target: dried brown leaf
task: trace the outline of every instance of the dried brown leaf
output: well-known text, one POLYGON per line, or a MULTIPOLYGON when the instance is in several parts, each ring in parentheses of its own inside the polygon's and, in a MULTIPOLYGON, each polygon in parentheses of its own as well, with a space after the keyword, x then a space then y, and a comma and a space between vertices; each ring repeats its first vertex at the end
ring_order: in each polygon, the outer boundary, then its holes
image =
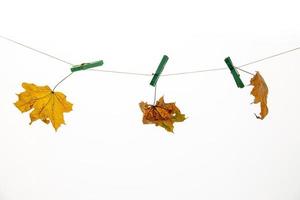
POLYGON ((139 105, 144 115, 143 118, 143 123, 146 124, 155 124, 156 126, 160 126, 164 128, 169 132, 173 132, 174 126, 173 124, 176 122, 181 122, 185 120, 186 119, 185 115, 181 113, 179 109, 176 107, 175 103, 165 103, 163 97, 161 97, 156 103, 156 105, 151 105, 142 101, 139 105))
POLYGON ((263 120, 268 113, 267 100, 268 92, 268 88, 263 78, 258 71, 250 81, 250 84, 254 86, 251 92, 251 96, 252 94, 255 98, 253 103, 258 104, 256 103, 260 103, 261 111, 259 116, 256 115, 256 117, 263 120))

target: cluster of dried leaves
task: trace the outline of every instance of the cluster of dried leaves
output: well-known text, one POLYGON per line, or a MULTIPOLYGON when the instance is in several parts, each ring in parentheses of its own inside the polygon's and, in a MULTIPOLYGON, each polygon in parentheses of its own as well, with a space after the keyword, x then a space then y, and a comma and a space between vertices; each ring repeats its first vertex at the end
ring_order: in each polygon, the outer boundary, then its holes
MULTIPOLYGON (((64 112, 68 112, 72 111, 72 104, 66 100, 66 96, 62 93, 52 91, 49 86, 38 86, 34 84, 24 83, 21 86, 26 90, 18 95, 18 100, 14 105, 23 113, 32 110, 30 114, 31 124, 35 121, 40 119, 47 124, 51 122, 56 131, 64 122, 64 112)), ((154 124, 162 127, 169 132, 173 132, 175 122, 183 122, 186 118, 177 107, 174 103, 165 103, 163 96, 156 103, 156 105, 152 105, 144 102, 139 103, 140 108, 143 113, 143 124, 154 124)), ((250 81, 250 83, 253 87, 251 94, 255 97, 253 103, 257 104, 260 103, 261 113, 260 111, 260 116, 256 115, 257 118, 264 119, 268 113, 267 100, 268 92, 268 88, 262 76, 257 72, 250 81)))
POLYGON ((31 125, 35 121, 39 119, 47 124, 51 122, 56 131, 61 125, 65 123, 63 113, 66 112, 70 112, 72 109, 72 104, 66 100, 66 96, 60 92, 53 92, 49 86, 38 86, 34 84, 24 83, 23 82, 22 87, 26 90, 18 95, 19 98, 15 105, 22 113, 27 111, 34 110, 30 113, 31 125))
POLYGON ((253 103, 258 104, 256 103, 260 103, 261 110, 260 115, 261 116, 256 115, 257 118, 260 119, 264 119, 265 117, 268 113, 267 100, 268 92, 268 88, 263 78, 260 74, 261 73, 257 72, 250 81, 250 84, 254 86, 251 92, 251 96, 252 94, 255 98, 253 103))
POLYGON ((144 115, 143 116, 143 123, 146 124, 155 124, 156 126, 160 126, 164 128, 169 132, 173 132, 174 126, 172 125, 176 122, 181 122, 185 120, 186 119, 185 115, 181 113, 179 109, 176 107, 175 103, 165 103, 163 97, 161 97, 156 103, 156 105, 151 105, 147 103, 143 102, 139 103, 140 108, 144 115))

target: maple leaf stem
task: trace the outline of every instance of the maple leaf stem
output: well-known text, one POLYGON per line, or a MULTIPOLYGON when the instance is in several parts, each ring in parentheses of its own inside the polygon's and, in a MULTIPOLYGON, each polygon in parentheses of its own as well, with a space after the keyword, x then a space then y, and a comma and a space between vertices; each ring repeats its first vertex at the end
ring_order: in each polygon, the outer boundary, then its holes
POLYGON ((53 93, 55 89, 63 82, 73 74, 73 72, 72 72, 66 76, 56 84, 52 90, 53 93))
POLYGON ((156 99, 157 89, 157 85, 155 85, 154 94, 154 100, 153 105, 157 104, 156 103, 156 99))
POLYGON ((248 74, 252 75, 253 77, 254 75, 254 74, 250 72, 240 68, 236 67, 235 66, 236 69, 248 74))

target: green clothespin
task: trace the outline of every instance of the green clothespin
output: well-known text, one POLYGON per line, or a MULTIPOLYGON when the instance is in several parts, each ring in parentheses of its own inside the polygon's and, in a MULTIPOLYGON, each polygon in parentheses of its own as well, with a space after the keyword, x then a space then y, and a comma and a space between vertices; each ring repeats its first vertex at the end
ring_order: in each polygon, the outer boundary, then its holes
POLYGON ((150 83, 151 86, 155 87, 158 80, 169 58, 168 56, 164 55, 154 75, 150 83))
POLYGON ((88 69, 100 66, 104 65, 103 64, 103 60, 98 60, 100 61, 96 61, 91 63, 83 63, 79 65, 75 65, 71 68, 71 72, 75 72, 88 69))
POLYGON ((224 60, 230 70, 233 77, 236 83, 237 87, 242 88, 244 88, 244 85, 241 79, 240 80, 240 76, 239 73, 238 73, 233 65, 232 61, 231 61, 230 57, 226 57, 228 58, 224 58, 226 59, 224 60))

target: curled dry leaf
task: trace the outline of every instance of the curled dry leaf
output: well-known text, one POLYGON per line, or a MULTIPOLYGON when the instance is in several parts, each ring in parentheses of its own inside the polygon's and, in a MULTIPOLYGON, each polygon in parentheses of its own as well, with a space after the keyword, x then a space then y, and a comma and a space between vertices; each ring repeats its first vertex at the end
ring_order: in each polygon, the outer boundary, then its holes
POLYGON ((172 133, 174 128, 173 123, 177 122, 181 122, 185 120, 186 119, 185 115, 180 112, 180 110, 176 107, 175 103, 165 103, 163 97, 161 97, 156 103, 156 105, 151 105, 144 102, 141 102, 139 105, 144 115, 143 118, 143 123, 146 124, 154 124, 157 126, 162 126, 164 129, 172 133))
POLYGON ((30 113, 31 125, 35 121, 39 119, 47 124, 51 122, 56 131, 60 126, 60 125, 65 123, 63 113, 66 112, 70 112, 72 109, 72 104, 66 100, 66 96, 60 92, 53 92, 49 86, 38 86, 34 84, 24 83, 23 82, 22 87, 26 90, 18 95, 19 98, 15 105, 22 113, 27 111, 34 110, 30 113))
POLYGON ((250 84, 254 86, 251 92, 251 96, 252 94, 255 98, 253 103, 258 104, 256 103, 260 103, 261 111, 259 116, 256 115, 256 117, 263 120, 268 113, 267 100, 268 92, 268 88, 263 78, 258 71, 251 80, 250 83, 250 84))

